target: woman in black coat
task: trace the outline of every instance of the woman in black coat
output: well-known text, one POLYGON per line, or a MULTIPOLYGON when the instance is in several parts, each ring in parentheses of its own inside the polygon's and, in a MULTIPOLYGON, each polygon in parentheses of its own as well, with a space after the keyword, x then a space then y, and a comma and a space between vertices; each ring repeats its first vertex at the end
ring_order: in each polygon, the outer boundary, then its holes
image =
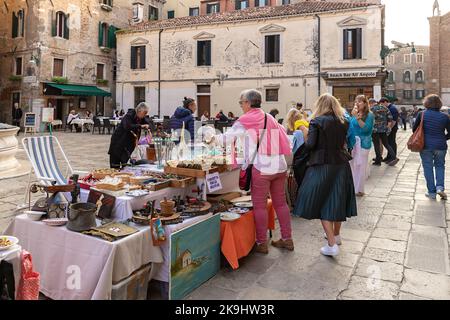
POLYGON ((306 173, 299 191, 294 210, 294 214, 306 219, 320 219, 328 241, 327 245, 321 248, 321 254, 329 256, 335 256, 339 254, 340 234, 341 223, 348 218, 357 215, 356 199, 351 169, 349 163, 351 156, 347 150, 347 135, 349 124, 345 117, 345 111, 335 97, 328 94, 323 94, 316 103, 316 111, 310 124, 307 140, 305 144, 310 156, 306 173))
POLYGON ((113 134, 111 140, 111 142, 108 154, 110 155, 110 164, 111 168, 120 168, 124 165, 127 164, 136 146, 141 134, 141 129, 148 129, 149 127, 148 121, 146 117, 149 111, 149 107, 146 103, 142 102, 134 109, 130 109, 126 115, 122 118, 121 122, 113 134))

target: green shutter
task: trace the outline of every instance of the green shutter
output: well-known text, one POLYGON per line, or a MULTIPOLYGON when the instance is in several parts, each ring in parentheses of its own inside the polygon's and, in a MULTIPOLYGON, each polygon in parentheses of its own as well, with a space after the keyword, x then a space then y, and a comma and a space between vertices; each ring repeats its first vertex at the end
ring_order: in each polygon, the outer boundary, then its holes
POLYGON ((98 41, 99 46, 102 47, 103 45, 103 32, 102 23, 100 20, 99 25, 98 41))
POLYGON ((65 14, 65 18, 64 33, 64 37, 65 39, 69 39, 69 14, 67 14, 66 16, 65 14))
POLYGON ((108 47, 111 48, 116 48, 116 35, 115 33, 117 29, 113 26, 109 26, 108 33, 108 47))
POLYGON ((57 26, 56 15, 54 11, 52 11, 51 16, 51 27, 52 37, 56 37, 57 35, 57 26))
POLYGON ((137 69, 137 56, 136 52, 137 50, 136 48, 138 47, 131 47, 131 69, 137 69))
POLYGON ((12 14, 12 37, 14 38, 18 37, 18 18, 14 12, 12 14))

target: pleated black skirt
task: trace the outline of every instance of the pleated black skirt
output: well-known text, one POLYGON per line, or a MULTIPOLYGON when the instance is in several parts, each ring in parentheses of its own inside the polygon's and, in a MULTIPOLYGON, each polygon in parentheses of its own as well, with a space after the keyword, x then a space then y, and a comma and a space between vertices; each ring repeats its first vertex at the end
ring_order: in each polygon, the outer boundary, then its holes
POLYGON ((310 220, 314 219, 318 219, 337 222, 342 222, 349 218, 357 215, 357 207, 353 181, 350 165, 347 163, 340 165, 323 165, 313 166, 308 168, 299 191, 294 209, 294 215, 310 220))

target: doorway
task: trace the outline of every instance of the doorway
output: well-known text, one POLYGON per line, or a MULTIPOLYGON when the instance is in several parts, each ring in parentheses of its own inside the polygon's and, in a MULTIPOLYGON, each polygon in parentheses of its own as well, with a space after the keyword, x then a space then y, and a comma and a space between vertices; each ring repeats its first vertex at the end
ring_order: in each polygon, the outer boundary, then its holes
POLYGON ((56 108, 54 116, 54 119, 58 119, 60 120, 64 119, 64 100, 60 99, 57 99, 56 102, 56 108))
POLYGON ((373 98, 374 91, 373 86, 365 86, 363 87, 333 87, 333 94, 340 102, 342 106, 348 110, 352 110, 354 105, 355 99, 358 95, 365 95, 368 99, 373 98))
POLYGON ((198 117, 200 117, 207 111, 211 118, 211 99, 210 95, 211 91, 210 85, 198 85, 197 88, 197 95, 198 109, 197 113, 198 117))

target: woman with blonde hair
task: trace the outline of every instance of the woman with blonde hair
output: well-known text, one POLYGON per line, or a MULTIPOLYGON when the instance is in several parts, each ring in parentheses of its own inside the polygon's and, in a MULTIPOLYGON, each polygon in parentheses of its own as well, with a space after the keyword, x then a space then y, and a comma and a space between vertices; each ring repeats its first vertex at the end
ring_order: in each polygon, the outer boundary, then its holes
POLYGON ((349 125, 345 111, 335 97, 325 93, 316 101, 314 113, 311 120, 307 139, 305 145, 310 154, 306 173, 298 194, 294 210, 294 214, 309 220, 320 219, 324 228, 328 242, 320 251, 324 256, 335 256, 339 254, 340 234, 341 223, 347 219, 357 215, 356 199, 352 175, 349 163, 351 157, 347 150, 347 136, 349 125))
POLYGON ((372 146, 372 135, 375 117, 369 108, 369 102, 366 96, 360 95, 355 98, 355 104, 350 121, 350 128, 351 136, 355 137, 354 144, 349 147, 352 149, 352 155, 353 159, 350 163, 354 182, 356 195, 360 197, 364 196, 364 191, 365 182, 368 176, 367 170, 369 153, 372 146))
POLYGON ((287 133, 288 135, 292 135, 296 130, 295 125, 297 121, 301 119, 301 115, 300 111, 295 108, 291 108, 287 114, 286 118, 287 120, 287 133))

